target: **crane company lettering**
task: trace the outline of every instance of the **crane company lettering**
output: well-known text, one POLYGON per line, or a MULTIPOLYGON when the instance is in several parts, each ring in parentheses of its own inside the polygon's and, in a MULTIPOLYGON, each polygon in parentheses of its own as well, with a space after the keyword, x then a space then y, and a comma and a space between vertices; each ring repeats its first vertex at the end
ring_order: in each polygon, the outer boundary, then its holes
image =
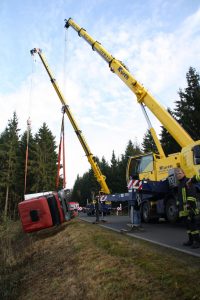
POLYGON ((118 70, 123 77, 127 80, 129 79, 129 77, 121 66, 120 68, 119 66, 118 70))

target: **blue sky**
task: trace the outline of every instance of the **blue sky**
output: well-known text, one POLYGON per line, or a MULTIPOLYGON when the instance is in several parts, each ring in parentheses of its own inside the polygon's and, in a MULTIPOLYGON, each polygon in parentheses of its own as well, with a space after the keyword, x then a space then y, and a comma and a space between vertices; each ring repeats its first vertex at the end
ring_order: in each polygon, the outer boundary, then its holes
MULTIPOLYGON (((60 133, 61 113, 61 104, 38 57, 34 61, 30 54, 30 50, 35 47, 42 48, 49 65, 93 154, 105 158, 110 161, 113 148, 117 156, 123 153, 129 140, 141 142, 147 127, 145 120, 133 94, 116 75, 110 72, 108 66, 72 28, 64 30, 64 19, 71 17, 95 39, 99 41, 112 55, 126 64, 131 72, 154 96, 162 105, 173 108, 174 101, 178 99, 177 90, 186 86, 186 73, 191 65, 200 73, 200 0, 178 0, 174 1, 148 0, 105 1, 41 0, 0 0, 0 38, 1 42, 0 55, 0 96, 1 106, 0 133, 4 129, 15 110, 19 119, 19 126, 23 133, 26 128, 26 120, 31 117, 33 134, 37 131, 44 121, 46 122, 58 141, 60 133)), ((66 139, 67 171, 68 187, 72 187, 74 181, 78 173, 82 175, 90 166, 68 120, 66 119, 66 139)), ((160 123, 149 113, 155 128, 159 133, 160 123)))

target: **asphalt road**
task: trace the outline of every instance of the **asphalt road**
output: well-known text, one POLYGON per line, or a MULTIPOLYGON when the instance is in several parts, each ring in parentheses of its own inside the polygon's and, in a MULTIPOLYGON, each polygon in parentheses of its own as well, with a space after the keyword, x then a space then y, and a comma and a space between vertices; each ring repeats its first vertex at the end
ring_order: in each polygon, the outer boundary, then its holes
MULTIPOLYGON (((186 254, 195 256, 200 258, 200 248, 196 249, 191 249, 190 247, 182 246, 183 242, 187 240, 187 236, 185 226, 182 224, 170 224, 163 220, 161 220, 156 224, 147 224, 143 223, 142 225, 144 229, 143 231, 133 231, 135 232, 130 231, 131 227, 130 220, 128 216, 118 216, 110 215, 112 216, 107 216, 103 218, 100 215, 100 222, 97 224, 100 226, 111 229, 118 232, 122 232, 127 235, 147 241, 155 244, 186 253, 186 254)), ((87 216, 86 214, 80 212, 79 218, 85 221, 93 223, 96 221, 96 217, 87 216)))

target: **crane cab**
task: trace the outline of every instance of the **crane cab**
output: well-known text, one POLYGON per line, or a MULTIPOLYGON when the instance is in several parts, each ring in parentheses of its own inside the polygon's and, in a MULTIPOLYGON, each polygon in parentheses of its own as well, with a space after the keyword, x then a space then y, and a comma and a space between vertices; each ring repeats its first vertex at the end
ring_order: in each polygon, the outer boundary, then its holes
POLYGON ((129 158, 127 166, 126 175, 127 182, 129 182, 130 178, 135 179, 141 180, 144 179, 149 179, 155 181, 156 179, 156 173, 154 170, 155 158, 155 154, 151 153, 147 153, 149 154, 131 157, 129 158))
POLYGON ((172 154, 167 157, 163 158, 161 158, 159 154, 151 153, 147 153, 149 154, 144 154, 137 156, 130 157, 128 161, 126 173, 126 179, 128 183, 131 177, 133 179, 145 180, 158 181, 166 179, 168 175, 169 170, 179 167, 180 167, 180 158, 181 160, 180 153, 178 153, 172 154))

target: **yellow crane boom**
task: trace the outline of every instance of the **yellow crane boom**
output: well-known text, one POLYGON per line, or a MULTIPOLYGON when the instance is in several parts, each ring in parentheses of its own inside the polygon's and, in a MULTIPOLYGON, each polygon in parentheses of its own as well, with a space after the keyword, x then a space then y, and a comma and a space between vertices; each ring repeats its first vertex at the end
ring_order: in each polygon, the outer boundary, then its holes
POLYGON ((44 55, 42 52, 42 50, 38 48, 35 48, 30 51, 32 56, 36 53, 38 54, 50 78, 50 80, 59 98, 70 121, 79 140, 81 144, 89 162, 93 170, 95 176, 101 187, 101 192, 105 194, 110 194, 110 191, 106 183, 106 178, 102 173, 96 161, 95 162, 95 158, 91 152, 89 147, 86 142, 84 137, 75 120, 71 112, 66 100, 62 94, 55 79, 52 74, 44 55))
POLYGON ((167 111, 163 106, 159 104, 156 100, 133 76, 122 62, 116 59, 97 41, 90 36, 85 29, 81 27, 70 17, 65 23, 65 28, 72 27, 78 34, 81 37, 90 44, 93 50, 94 50, 108 63, 111 70, 118 75, 118 76, 130 89, 136 96, 139 103, 143 104, 149 108, 149 109, 173 137, 181 147, 185 147, 194 142, 192 138, 189 135, 178 123, 167 111))

